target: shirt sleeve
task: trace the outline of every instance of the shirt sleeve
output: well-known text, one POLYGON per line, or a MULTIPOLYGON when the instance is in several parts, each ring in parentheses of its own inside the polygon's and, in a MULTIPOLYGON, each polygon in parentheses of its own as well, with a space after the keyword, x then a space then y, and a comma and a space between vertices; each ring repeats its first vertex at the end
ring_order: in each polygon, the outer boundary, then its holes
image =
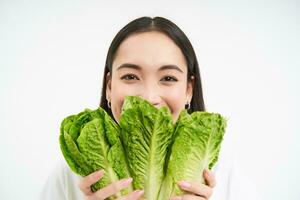
POLYGON ((228 151, 223 151, 225 149, 221 150, 219 159, 215 166, 212 170, 215 175, 216 181, 216 186, 213 190, 213 194, 210 200, 262 200, 258 193, 255 185, 242 168, 238 163, 234 157, 232 150, 228 151))
POLYGON ((241 166, 234 160, 232 164, 232 167, 229 173, 228 188, 228 200, 237 200, 241 199, 246 200, 261 200, 261 198, 258 193, 255 185, 251 179, 251 178, 247 176, 247 175, 241 166))
POLYGON ((83 200, 84 198, 83 194, 82 193, 79 188, 79 183, 82 178, 71 171, 64 160, 60 160, 55 167, 48 177, 42 191, 41 191, 39 199, 42 200, 83 200))

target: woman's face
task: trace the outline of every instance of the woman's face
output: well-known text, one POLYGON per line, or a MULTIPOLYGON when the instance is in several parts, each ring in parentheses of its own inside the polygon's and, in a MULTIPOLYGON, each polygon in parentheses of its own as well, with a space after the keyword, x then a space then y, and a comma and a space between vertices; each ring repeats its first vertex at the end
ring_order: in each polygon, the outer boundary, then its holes
POLYGON ((159 108, 166 105, 170 110, 172 114, 174 123, 176 122, 181 110, 184 109, 185 104, 191 101, 192 95, 193 84, 191 81, 187 82, 187 65, 183 54, 178 46, 167 36, 162 33, 153 31, 154 32, 149 32, 134 34, 130 36, 122 42, 117 51, 112 68, 112 74, 107 73, 108 79, 106 90, 106 99, 111 102, 111 109, 115 120, 119 122, 122 105, 126 96, 139 96, 147 100, 156 107, 159 108))

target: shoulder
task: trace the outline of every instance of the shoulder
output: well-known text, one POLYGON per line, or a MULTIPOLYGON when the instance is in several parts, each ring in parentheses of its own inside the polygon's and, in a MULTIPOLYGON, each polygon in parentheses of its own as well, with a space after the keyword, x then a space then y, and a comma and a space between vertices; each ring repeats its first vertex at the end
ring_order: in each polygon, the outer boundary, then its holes
POLYGON ((211 200, 241 200, 239 199, 248 200, 261 200, 257 192, 255 184, 252 182, 251 178, 247 176, 247 173, 243 169, 236 159, 234 153, 234 149, 230 148, 226 145, 221 148, 218 161, 212 170, 215 175, 216 180, 217 184, 214 190, 213 196, 212 196, 211 200))
POLYGON ((83 195, 78 186, 82 178, 71 171, 69 167, 64 159, 59 159, 56 164, 52 171, 51 171, 45 184, 43 190, 40 195, 40 199, 46 200, 50 199, 63 200, 81 200, 83 199, 83 195))

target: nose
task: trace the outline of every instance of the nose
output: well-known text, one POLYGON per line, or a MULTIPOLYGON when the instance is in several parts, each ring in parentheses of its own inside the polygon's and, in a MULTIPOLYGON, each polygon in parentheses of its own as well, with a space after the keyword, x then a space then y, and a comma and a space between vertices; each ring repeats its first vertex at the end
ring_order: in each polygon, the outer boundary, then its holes
POLYGON ((158 108, 159 108, 162 102, 161 101, 161 96, 159 92, 159 89, 153 86, 149 86, 151 87, 144 87, 142 94, 143 95, 139 95, 146 100, 154 106, 158 108))

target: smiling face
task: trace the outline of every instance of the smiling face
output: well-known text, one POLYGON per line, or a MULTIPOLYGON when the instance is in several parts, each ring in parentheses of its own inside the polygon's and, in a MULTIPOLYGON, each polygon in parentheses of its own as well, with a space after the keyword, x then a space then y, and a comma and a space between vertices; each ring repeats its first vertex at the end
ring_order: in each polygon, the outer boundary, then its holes
POLYGON ((165 106, 169 108, 172 114, 174 123, 176 121, 181 111, 187 102, 190 102, 192 97, 193 83, 187 80, 187 65, 184 56, 179 48, 169 37, 162 33, 154 31, 150 32, 138 33, 130 36, 122 42, 117 51, 112 67, 112 74, 107 74, 106 96, 107 100, 111 102, 111 109, 115 120, 119 122, 123 103, 126 96, 139 96, 145 99, 158 108, 165 106))

